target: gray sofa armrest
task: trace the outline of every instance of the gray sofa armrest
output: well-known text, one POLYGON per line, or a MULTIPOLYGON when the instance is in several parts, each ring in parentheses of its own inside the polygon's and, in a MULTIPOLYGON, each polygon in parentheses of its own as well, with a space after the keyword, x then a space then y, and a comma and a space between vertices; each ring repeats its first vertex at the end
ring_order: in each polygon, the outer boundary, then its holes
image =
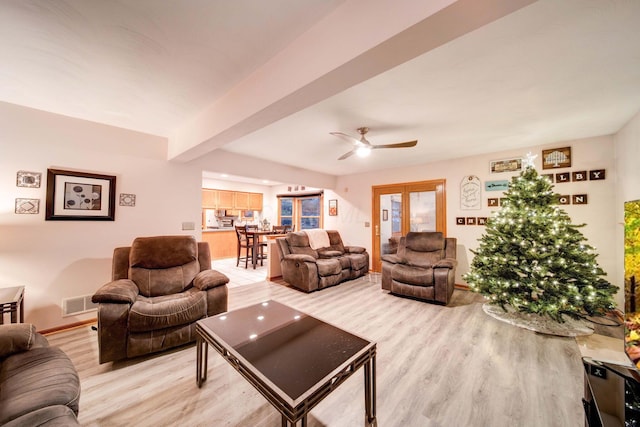
POLYGON ((198 273, 194 279, 194 286, 202 291, 227 284, 229 282, 229 278, 225 275, 215 270, 205 270, 198 273))
POLYGON ((350 253, 363 253, 367 250, 363 247, 357 246, 344 246, 345 252, 350 253))
POLYGON ((303 254, 288 254, 283 257, 284 260, 300 261, 305 262, 310 262, 315 263, 317 260, 313 257, 309 255, 303 254))
POLYGON ((456 267, 457 265, 457 260, 455 259, 449 258, 445 258, 440 260, 432 266, 435 268, 448 268, 452 269, 456 267))
POLYGON ((133 304, 135 301, 139 293, 139 289, 134 282, 128 279, 120 279, 108 283, 99 288, 92 297, 92 303, 120 303, 133 304))

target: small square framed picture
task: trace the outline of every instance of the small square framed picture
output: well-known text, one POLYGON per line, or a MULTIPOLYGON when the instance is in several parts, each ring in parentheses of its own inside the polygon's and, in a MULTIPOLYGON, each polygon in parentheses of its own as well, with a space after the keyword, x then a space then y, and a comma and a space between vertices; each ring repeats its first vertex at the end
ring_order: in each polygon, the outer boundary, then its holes
POLYGON ((18 171, 17 174, 17 179, 16 186, 20 187, 39 188, 41 184, 41 180, 42 174, 38 172, 18 171))
POLYGON ((15 214, 38 214, 39 212, 40 199, 22 198, 15 198, 15 214))
POLYGON ((119 205, 122 206, 135 207, 136 201, 136 194, 120 193, 119 196, 119 205))

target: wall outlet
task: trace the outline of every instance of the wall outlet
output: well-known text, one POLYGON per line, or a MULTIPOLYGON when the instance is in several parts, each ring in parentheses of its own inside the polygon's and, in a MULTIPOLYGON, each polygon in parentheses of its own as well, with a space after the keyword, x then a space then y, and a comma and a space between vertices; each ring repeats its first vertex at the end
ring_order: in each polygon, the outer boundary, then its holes
POLYGON ((183 222, 182 225, 182 230, 195 230, 195 223, 193 222, 183 222))

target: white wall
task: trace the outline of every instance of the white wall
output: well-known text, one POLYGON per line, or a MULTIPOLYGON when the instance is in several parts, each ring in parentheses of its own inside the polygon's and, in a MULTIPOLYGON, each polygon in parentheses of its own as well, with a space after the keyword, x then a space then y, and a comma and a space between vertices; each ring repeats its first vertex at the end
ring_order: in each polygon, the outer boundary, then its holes
POLYGON ((618 283, 623 283, 624 279, 624 202, 640 199, 640 169, 638 162, 640 159, 640 113, 638 113, 615 135, 615 167, 617 174, 617 194, 615 206, 616 216, 616 247, 618 263, 618 270, 617 279, 618 283))
POLYGON ((3 103, 0 103, 0 286, 25 285, 25 321, 33 323, 41 330, 73 323, 95 317, 95 313, 62 318, 62 298, 93 294, 98 287, 110 280, 113 247, 129 245, 135 237, 165 234, 192 234, 200 238, 201 204, 201 171, 191 166, 168 162, 166 158, 167 139, 3 103), (136 193, 136 207, 116 207, 115 221, 45 221, 46 168, 53 168, 93 172, 116 176, 116 198, 121 193, 136 193), (16 173, 19 169, 43 173, 41 188, 16 187, 16 173), (36 198, 40 200, 40 214, 18 215, 14 213, 15 198, 36 198), (195 222, 196 231, 182 231, 182 222, 195 222))
MULTIPOLYGON (((383 170, 370 173, 339 177, 334 196, 339 199, 340 213, 339 217, 325 217, 326 226, 339 229, 347 243, 364 246, 371 250, 372 232, 365 224, 371 220, 371 186, 377 185, 437 179, 445 178, 446 182, 447 235, 458 239, 458 265, 456 283, 463 283, 461 275, 467 272, 472 258, 471 249, 475 249, 484 230, 482 226, 458 226, 455 222, 455 217, 468 217, 490 216, 493 209, 487 208, 487 197, 500 197, 501 192, 484 192, 484 181, 509 179, 518 173, 508 173, 490 174, 489 161, 525 155, 528 151, 538 155, 536 166, 540 173, 547 173, 541 169, 541 149, 572 146, 572 167, 558 170, 558 172, 606 169, 607 179, 600 181, 587 181, 556 184, 555 191, 562 194, 588 194, 588 205, 569 205, 563 206, 575 224, 588 224, 581 230, 591 245, 595 246, 599 254, 598 262, 608 275, 608 280, 617 285, 619 264, 616 255, 617 240, 612 232, 616 226, 616 215, 614 210, 616 181, 614 172, 613 137, 607 136, 572 141, 565 141, 543 146, 533 146, 523 150, 501 152, 488 155, 477 156, 396 169, 383 170), (472 211, 460 209, 460 183, 466 175, 477 175, 483 183, 482 201, 483 205, 481 210, 472 211)), ((330 192, 325 192, 325 199, 333 198, 330 192)))
MULTIPOLYGON (((95 313, 63 318, 61 314, 62 298, 91 294, 110 278, 112 250, 117 246, 127 245, 137 236, 167 234, 193 234, 200 238, 202 169, 216 162, 215 152, 196 162, 185 164, 166 162, 166 139, 7 104, 0 102, 0 286, 26 285, 26 321, 35 323, 38 329, 48 329, 94 317, 95 313), (82 221, 45 221, 46 170, 51 167, 108 174, 117 176, 116 193, 136 193, 136 207, 116 207, 116 220, 112 222, 82 221), (40 172, 44 175, 42 185, 39 189, 16 187, 17 170, 40 172), (19 197, 40 199, 40 213, 36 215, 18 215, 14 213, 15 200, 19 197), (188 221, 195 222, 196 231, 181 231, 181 223, 188 221)), ((622 282, 622 201, 640 198, 640 169, 635 165, 640 153, 640 115, 636 117, 615 136, 566 141, 520 150, 421 165, 336 178, 285 168, 280 181, 325 188, 325 228, 340 230, 345 244, 360 245, 371 249, 371 186, 376 185, 444 178, 447 182, 447 234, 458 238, 460 267, 457 281, 462 282, 460 275, 467 271, 471 256, 469 250, 475 248, 484 228, 480 226, 456 226, 456 216, 489 216, 491 211, 485 206, 488 193, 484 192, 482 211, 461 211, 459 201, 459 186, 463 176, 475 174, 483 181, 507 178, 514 174, 489 174, 489 160, 524 155, 528 150, 538 155, 543 148, 572 146, 573 167, 561 171, 607 169, 607 180, 555 185, 558 192, 570 194, 585 193, 589 195, 589 205, 565 207, 574 222, 588 224, 582 231, 599 253, 599 263, 609 275, 608 279, 619 286, 622 282), (338 216, 329 216, 326 207, 330 199, 338 199, 338 216)), ((287 186, 265 189, 265 212, 270 205, 273 212, 267 216, 273 224, 277 218, 276 196, 287 186)), ((237 190, 259 191, 242 184, 237 190)))

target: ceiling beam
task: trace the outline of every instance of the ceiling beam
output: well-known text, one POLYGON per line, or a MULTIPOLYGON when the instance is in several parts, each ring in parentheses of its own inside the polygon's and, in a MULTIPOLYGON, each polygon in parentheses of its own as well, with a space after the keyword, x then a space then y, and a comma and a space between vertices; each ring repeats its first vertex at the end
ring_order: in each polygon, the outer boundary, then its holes
POLYGON ((190 161, 213 151, 235 140, 360 83, 530 4, 537 0, 434 0, 427 2, 420 0, 350 0, 314 26, 280 53, 189 122, 180 127, 169 139, 168 158, 178 161, 190 161))

